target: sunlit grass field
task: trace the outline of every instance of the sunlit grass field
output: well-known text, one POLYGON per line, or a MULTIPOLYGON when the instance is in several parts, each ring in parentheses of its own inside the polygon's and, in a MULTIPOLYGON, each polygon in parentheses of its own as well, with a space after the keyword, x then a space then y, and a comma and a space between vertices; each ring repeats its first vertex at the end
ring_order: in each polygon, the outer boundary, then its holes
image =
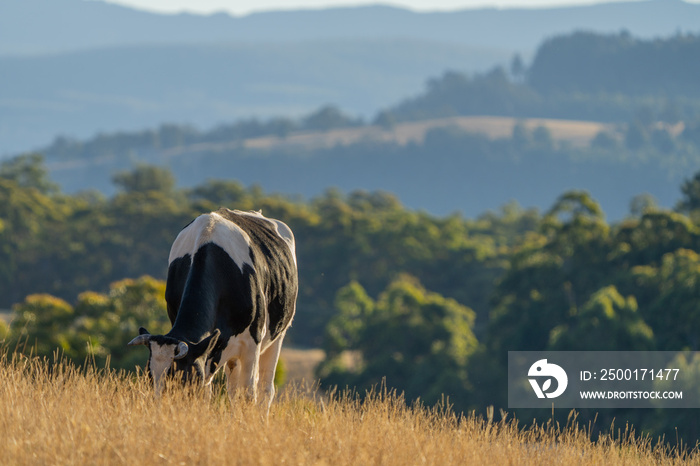
POLYGON ((571 421, 569 426, 551 425, 523 428, 516 422, 496 414, 492 420, 457 416, 444 407, 407 406, 400 396, 379 389, 362 400, 350 394, 336 394, 317 396, 297 390, 283 390, 267 417, 255 406, 239 400, 230 403, 225 394, 205 402, 200 391, 172 386, 160 400, 154 400, 147 378, 101 369, 79 369, 69 364, 16 356, 0 356, 0 464, 267 464, 319 465, 494 464, 700 464, 696 453, 677 454, 673 449, 652 446, 652 442, 624 432, 592 442, 584 428, 571 421))

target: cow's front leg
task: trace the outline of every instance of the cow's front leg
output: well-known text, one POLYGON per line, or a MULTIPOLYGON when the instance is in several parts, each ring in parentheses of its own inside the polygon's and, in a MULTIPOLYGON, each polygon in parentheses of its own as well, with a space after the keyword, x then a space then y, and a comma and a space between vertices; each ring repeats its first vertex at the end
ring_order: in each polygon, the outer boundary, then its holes
POLYGON ((260 345, 256 345, 249 348, 240 359, 241 367, 240 381, 241 385, 244 390, 244 395, 246 399, 252 402, 257 402, 257 386, 259 375, 260 353, 260 345))
POLYGON ((282 334, 260 355, 260 378, 258 387, 260 398, 264 408, 268 411, 274 398, 275 392, 274 380, 276 369, 281 351, 284 334, 282 334))

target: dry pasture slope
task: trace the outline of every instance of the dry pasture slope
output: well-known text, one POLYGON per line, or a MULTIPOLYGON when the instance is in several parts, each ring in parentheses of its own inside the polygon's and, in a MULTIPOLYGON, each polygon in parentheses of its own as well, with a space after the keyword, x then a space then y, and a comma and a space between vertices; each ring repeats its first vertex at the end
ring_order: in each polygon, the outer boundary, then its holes
MULTIPOLYGON (((223 151, 242 147, 263 150, 296 148, 306 150, 314 150, 349 145, 361 142, 380 142, 404 145, 411 143, 421 144, 430 130, 441 128, 454 128, 467 132, 484 135, 492 139, 512 137, 514 125, 520 124, 531 131, 543 126, 548 129, 553 140, 567 143, 576 147, 586 146, 601 131, 614 131, 614 126, 598 122, 554 119, 518 119, 510 117, 484 116, 458 116, 398 123, 389 128, 375 125, 334 129, 323 131, 294 131, 283 137, 275 136, 267 136, 216 143, 198 143, 166 149, 161 154, 169 157, 207 151, 223 151)), ((55 162, 49 165, 52 169, 67 168, 85 162, 71 161, 67 162, 55 162)))
POLYGON ((256 407, 239 400, 231 404, 224 395, 208 403, 196 391, 173 387, 157 402, 146 380, 102 370, 78 370, 69 365, 19 357, 0 357, 0 452, 2 464, 135 464, 347 465, 370 464, 393 465, 428 464, 452 465, 477 464, 553 464, 566 465, 597 464, 700 464, 696 455, 675 456, 672 450, 652 447, 649 441, 640 440, 631 435, 622 435, 622 439, 606 438, 592 444, 583 430, 545 427, 520 429, 515 422, 460 418, 441 409, 407 408, 400 398, 386 393, 376 394, 363 401, 344 395, 313 399, 304 393, 288 391, 275 402, 267 420, 256 407))
POLYGON ((348 145, 362 141, 389 142, 404 145, 411 143, 422 143, 428 131, 438 128, 457 128, 466 132, 482 134, 492 139, 511 137, 515 124, 521 124, 530 131, 542 126, 549 130, 552 138, 557 141, 565 141, 574 146, 586 146, 600 131, 612 131, 612 126, 597 122, 553 119, 519 119, 508 117, 484 116, 460 116, 399 123, 388 129, 378 126, 365 126, 357 128, 344 128, 321 131, 294 132, 284 137, 270 136, 248 139, 243 142, 243 146, 250 148, 267 149, 295 146, 310 149, 328 148, 338 145, 348 145))

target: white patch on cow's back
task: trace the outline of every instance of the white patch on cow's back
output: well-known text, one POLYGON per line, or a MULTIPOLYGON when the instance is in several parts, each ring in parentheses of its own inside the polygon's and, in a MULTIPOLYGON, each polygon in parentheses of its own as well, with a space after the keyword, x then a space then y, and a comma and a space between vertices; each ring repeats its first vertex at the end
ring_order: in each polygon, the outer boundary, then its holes
POLYGON ((250 238, 248 234, 235 224, 215 212, 199 215, 191 224, 181 231, 172 246, 169 258, 169 263, 178 258, 189 254, 193 257, 199 248, 208 243, 214 243, 223 249, 242 271, 245 264, 252 266, 253 262, 250 253, 250 238))
POLYGON ((183 229, 180 232, 173 243, 170 252, 168 263, 172 263, 176 259, 184 256, 187 254, 193 255, 195 251, 195 243, 199 233, 209 221, 210 214, 203 214, 198 217, 183 229))
POLYGON ((198 248, 207 243, 213 243, 221 247, 233 260, 242 271, 245 264, 252 266, 253 262, 250 253, 250 249, 251 241, 249 235, 236 224, 214 212, 210 214, 211 218, 208 228, 202 231, 197 241, 196 247, 198 248))
POLYGON ((248 211, 232 210, 235 214, 253 217, 263 220, 269 223, 281 239, 283 239, 290 249, 296 266, 295 239, 291 229, 283 222, 279 220, 265 217, 260 211, 248 211))

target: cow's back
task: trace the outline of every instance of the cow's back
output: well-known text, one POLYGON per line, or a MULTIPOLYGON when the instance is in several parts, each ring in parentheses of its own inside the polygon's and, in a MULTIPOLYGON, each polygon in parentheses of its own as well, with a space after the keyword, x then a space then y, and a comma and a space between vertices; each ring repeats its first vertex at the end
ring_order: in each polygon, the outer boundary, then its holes
MULTIPOLYGON (((235 280, 247 280, 254 289, 265 295, 259 297, 259 303, 251 317, 255 323, 268 322, 268 338, 273 339, 288 327, 293 316, 298 286, 297 278, 294 237, 289 227, 282 222, 264 217, 259 213, 235 211, 223 208, 215 212, 201 215, 183 229, 174 242, 170 252, 166 298, 170 320, 174 324, 181 305, 186 286, 193 286, 194 280, 188 281, 194 257, 198 254, 208 254, 212 247, 223 250, 236 266, 235 280), (261 313, 266 310, 269 314, 265 317, 261 313)), ((238 316, 226 314, 226 305, 221 309, 216 309, 216 325, 231 328, 234 334, 240 329, 238 316)), ((257 324, 250 330, 254 338, 263 331, 257 324)), ((186 308, 185 312, 196 312, 186 308)), ((231 333, 222 328, 224 334, 231 333)))
POLYGON ((268 314, 268 339, 273 340, 289 326, 293 317, 298 290, 298 282, 295 252, 295 241, 291 229, 281 221, 264 217, 260 212, 250 212, 234 211, 223 208, 216 212, 231 222, 236 224, 249 238, 251 245, 250 253, 257 273, 261 278, 263 289, 267 293, 266 300, 268 314))

